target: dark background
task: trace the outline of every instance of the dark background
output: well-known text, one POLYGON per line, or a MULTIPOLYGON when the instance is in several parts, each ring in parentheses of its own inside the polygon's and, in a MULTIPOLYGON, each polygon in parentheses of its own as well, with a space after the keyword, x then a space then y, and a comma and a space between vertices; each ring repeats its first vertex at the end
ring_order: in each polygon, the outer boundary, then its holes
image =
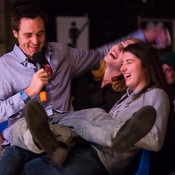
POLYGON ((158 18, 163 19, 161 18, 175 19, 175 6, 172 0, 29 0, 21 1, 15 1, 14 6, 24 3, 33 3, 41 8, 48 14, 49 20, 47 32, 47 41, 56 41, 56 31, 55 16, 84 16, 86 13, 88 16, 90 21, 89 28, 89 36, 90 48, 94 48, 108 42, 127 34, 137 29, 138 27, 138 16, 141 16, 143 18, 158 18))

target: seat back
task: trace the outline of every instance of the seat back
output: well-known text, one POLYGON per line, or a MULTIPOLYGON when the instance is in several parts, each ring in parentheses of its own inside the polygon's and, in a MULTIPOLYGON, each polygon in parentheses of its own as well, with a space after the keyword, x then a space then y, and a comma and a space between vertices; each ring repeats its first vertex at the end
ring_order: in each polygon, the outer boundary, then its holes
POLYGON ((0 157, 1 155, 2 149, 1 145, 4 141, 3 134, 2 136, 2 131, 7 127, 8 123, 8 121, 6 121, 1 123, 0 124, 0 157))
POLYGON ((0 133, 7 127, 8 123, 8 121, 3 121, 5 122, 0 123, 0 133))
POLYGON ((138 170, 136 174, 137 175, 149 175, 149 171, 150 161, 150 151, 148 150, 143 149, 142 152, 141 158, 138 170))

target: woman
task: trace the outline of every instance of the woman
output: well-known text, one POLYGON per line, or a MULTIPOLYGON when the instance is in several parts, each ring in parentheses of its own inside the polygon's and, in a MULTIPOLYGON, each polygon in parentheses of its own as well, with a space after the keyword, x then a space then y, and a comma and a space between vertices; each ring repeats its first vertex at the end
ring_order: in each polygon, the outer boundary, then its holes
POLYGON ((75 81, 76 87, 76 91, 72 94, 74 94, 73 104, 74 110, 78 110, 96 107, 99 107, 103 109, 107 112, 108 112, 118 99, 122 98, 121 97, 125 92, 126 88, 123 76, 120 70, 121 64, 121 60, 119 57, 120 50, 130 44, 134 43, 141 42, 140 40, 135 38, 132 38, 115 45, 114 45, 107 55, 101 61, 100 68, 96 70, 93 70, 82 77, 77 79, 79 81, 75 81))
MULTIPOLYGON (((75 116, 72 112, 69 117, 65 117, 59 121, 59 124, 71 127, 82 137, 86 139, 87 134, 93 130, 98 129, 97 135, 94 131, 93 137, 95 137, 99 140, 100 135, 98 123, 92 123, 93 119, 98 117, 98 121, 102 121, 103 126, 112 128, 107 131, 111 134, 110 138, 113 142, 114 133, 120 131, 118 127, 115 123, 122 122, 121 127, 129 119, 140 109, 145 106, 149 105, 154 107, 157 113, 157 117, 154 125, 150 132, 133 146, 123 152, 116 152, 114 147, 111 149, 93 144, 93 146, 98 153, 94 153, 95 160, 98 154, 98 157, 110 174, 124 174, 128 166, 142 149, 142 148, 154 151, 159 151, 163 144, 165 136, 170 108, 170 101, 167 94, 168 90, 167 86, 161 67, 160 61, 156 51, 151 46, 142 43, 132 44, 123 49, 121 57, 122 63, 121 71, 128 87, 127 92, 114 106, 109 112, 109 116, 105 112, 100 109, 96 108, 96 113, 92 113, 93 109, 89 109, 75 112, 75 116), (89 129, 89 127, 86 128, 86 123, 90 122, 95 125, 89 129), (99 109, 100 115, 96 115, 99 109), (84 130, 79 130, 80 126, 84 130), (87 132, 85 136, 83 136, 85 131, 87 132), (112 126, 111 121, 114 123, 112 126), (109 123, 111 124, 109 127, 108 127, 109 123)), ((60 173, 67 174, 73 170, 80 170, 75 168, 76 164, 76 157, 74 160, 76 149, 73 149, 67 160, 63 165, 63 169, 50 168, 59 174, 60 173)), ((38 174, 43 172, 39 166, 44 164, 43 159, 37 159, 34 161, 26 164, 25 169, 26 174, 31 174, 32 171, 38 174)), ((81 172, 76 174, 87 174, 92 173, 92 167, 85 168, 83 173, 82 170, 85 162, 78 162, 79 167, 81 167, 81 172)), ((106 145, 106 139, 103 143, 99 143, 102 145, 106 145)), ((82 150, 80 146, 78 150, 82 150)), ((50 171, 49 167, 46 169, 50 171)), ((97 172, 93 174, 98 174, 97 172)))

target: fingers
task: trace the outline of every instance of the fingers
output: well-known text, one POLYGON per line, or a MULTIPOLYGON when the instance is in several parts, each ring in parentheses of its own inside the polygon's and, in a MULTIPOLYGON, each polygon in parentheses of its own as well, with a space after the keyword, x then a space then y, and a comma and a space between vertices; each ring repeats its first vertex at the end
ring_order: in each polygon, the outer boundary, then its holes
POLYGON ((49 80, 48 74, 44 69, 40 69, 39 71, 34 74, 36 74, 36 78, 39 79, 37 80, 43 82, 43 86, 44 85, 48 84, 48 80, 49 80))

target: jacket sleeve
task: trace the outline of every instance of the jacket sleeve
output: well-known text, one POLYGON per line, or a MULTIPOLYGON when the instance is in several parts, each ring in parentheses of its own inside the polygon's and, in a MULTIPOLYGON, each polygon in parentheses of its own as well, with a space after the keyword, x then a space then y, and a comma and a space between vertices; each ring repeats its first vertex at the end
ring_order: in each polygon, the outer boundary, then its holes
MULTIPOLYGON (((18 75, 16 73, 18 70, 17 68, 15 73, 15 71, 9 64, 9 61, 6 62, 8 63, 5 63, 1 60, 0 65, 0 107, 0 123, 9 119, 10 118, 13 120, 20 117, 25 106, 25 104, 23 100, 21 99, 20 92, 22 84, 25 84, 22 79, 21 82, 19 82, 17 81, 21 79, 16 77, 18 77, 18 75)), ((14 66, 16 66, 15 64, 14 66)))
POLYGON ((121 39, 114 40, 114 41, 104 45, 96 49, 100 52, 104 54, 102 55, 107 55, 107 54, 114 45, 121 42, 122 41, 126 40, 130 38, 137 38, 143 41, 144 42, 146 42, 146 39, 144 34, 142 30, 141 29, 137 30, 127 35, 120 38, 121 39))
POLYGON ((168 121, 170 108, 170 103, 169 98, 166 93, 162 90, 158 89, 160 90, 155 90, 155 92, 151 93, 145 97, 145 105, 150 105, 154 107, 156 111, 157 114, 155 123, 153 127, 148 134, 135 144, 135 146, 143 148, 149 150, 154 151, 158 151, 162 148, 164 141, 167 128, 168 121))

